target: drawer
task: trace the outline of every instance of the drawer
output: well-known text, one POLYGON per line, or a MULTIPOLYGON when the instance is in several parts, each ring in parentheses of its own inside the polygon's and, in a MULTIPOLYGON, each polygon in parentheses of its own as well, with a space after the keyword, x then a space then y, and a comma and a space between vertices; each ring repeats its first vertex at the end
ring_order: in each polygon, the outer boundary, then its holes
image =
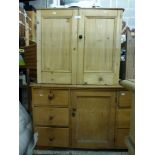
POLYGON ((43 89, 32 89, 32 104, 37 105, 68 105, 69 101, 69 91, 67 90, 56 90, 41 88, 43 89))
POLYGON ((126 141, 128 136, 129 136, 129 129, 117 129, 115 135, 115 146, 118 148, 123 149, 127 149, 126 141))
POLYGON ((132 93, 129 91, 120 91, 118 94, 118 103, 119 107, 126 108, 127 107, 131 107, 132 97, 132 93))
POLYGON ((38 133, 38 139, 37 146, 43 146, 58 147, 68 147, 69 145, 69 129, 67 128, 58 128, 42 127, 37 127, 34 129, 36 133, 37 131, 38 133))
POLYGON ((33 120, 35 125, 43 125, 60 126, 68 126, 69 124, 69 109, 67 108, 60 108, 44 107, 34 107, 33 110, 33 120))
POLYGON ((116 118, 116 124, 117 128, 129 128, 130 126, 130 114, 131 110, 129 109, 119 109, 118 111, 117 109, 116 118))

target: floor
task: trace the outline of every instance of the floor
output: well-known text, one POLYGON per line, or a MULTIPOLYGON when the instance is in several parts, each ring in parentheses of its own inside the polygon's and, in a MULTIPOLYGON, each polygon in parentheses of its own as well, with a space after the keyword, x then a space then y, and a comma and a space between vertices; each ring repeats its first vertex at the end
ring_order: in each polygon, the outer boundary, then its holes
POLYGON ((126 152, 121 152, 105 151, 86 151, 70 150, 60 150, 62 151, 58 150, 34 150, 34 154, 32 155, 128 155, 128 153, 126 152))

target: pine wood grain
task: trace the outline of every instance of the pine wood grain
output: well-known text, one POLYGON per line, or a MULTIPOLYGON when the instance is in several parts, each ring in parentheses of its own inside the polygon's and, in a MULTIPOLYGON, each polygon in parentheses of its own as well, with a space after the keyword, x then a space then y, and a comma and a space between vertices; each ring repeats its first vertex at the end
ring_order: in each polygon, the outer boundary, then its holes
POLYGON ((110 92, 89 91, 84 92, 82 91, 76 91, 72 92, 72 106, 73 110, 72 115, 72 147, 81 148, 109 148, 113 146, 114 132, 114 115, 115 111, 114 108, 115 104, 114 99, 114 93, 110 92))
POLYGON ((58 147, 68 147, 69 145, 69 132, 68 128, 58 128, 42 127, 37 127, 33 130, 36 132, 38 132, 38 139, 37 146, 43 146, 58 147))
POLYGON ((34 123, 35 125, 46 126, 59 126, 64 127, 64 126, 68 127, 69 125, 69 109, 67 108, 61 108, 45 107, 34 107, 33 110, 33 115, 34 123))

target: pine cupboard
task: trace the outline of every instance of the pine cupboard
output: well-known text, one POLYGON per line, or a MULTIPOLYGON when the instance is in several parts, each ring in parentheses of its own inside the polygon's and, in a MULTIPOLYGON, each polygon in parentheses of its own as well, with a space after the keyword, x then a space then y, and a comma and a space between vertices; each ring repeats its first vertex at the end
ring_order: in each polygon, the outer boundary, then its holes
POLYGON ((119 85, 120 42, 122 15, 124 9, 93 9, 70 8, 66 9, 51 9, 37 10, 37 83, 31 84, 32 98, 32 105, 33 125, 34 131, 38 133, 38 137, 37 148, 53 148, 57 147, 72 148, 97 149, 122 149, 126 148, 125 141, 126 136, 128 136, 129 128, 130 104, 130 94, 119 85))
POLYGON ((118 84, 119 78, 120 52, 120 42, 121 26, 123 9, 52 9, 50 10, 37 10, 37 73, 37 77, 38 83, 68 84, 83 84, 106 85, 114 85, 118 84))
POLYGON ((131 94, 120 86, 110 86, 70 85, 64 85, 42 84, 31 84, 32 96, 32 107, 33 123, 34 131, 38 133, 38 138, 37 147, 60 147, 75 148, 98 149, 126 149, 125 140, 129 133, 129 122, 131 102, 131 94))

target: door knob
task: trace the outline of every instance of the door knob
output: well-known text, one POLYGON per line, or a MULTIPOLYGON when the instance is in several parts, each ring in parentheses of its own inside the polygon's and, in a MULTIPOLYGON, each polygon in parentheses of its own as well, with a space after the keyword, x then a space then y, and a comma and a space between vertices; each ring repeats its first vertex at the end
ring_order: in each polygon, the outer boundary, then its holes
POLYGON ((75 115, 75 112, 72 112, 72 117, 75 117, 76 113, 75 115))
POLYGON ((51 143, 54 139, 54 137, 50 138, 49 137, 49 141, 51 141, 51 143))
POLYGON ((54 98, 54 94, 49 94, 48 97, 49 100, 52 100, 54 98))
POLYGON ((53 120, 54 117, 53 116, 49 116, 49 120, 53 120))
POLYGON ((84 37, 81 35, 79 35, 79 39, 82 39, 84 37))

